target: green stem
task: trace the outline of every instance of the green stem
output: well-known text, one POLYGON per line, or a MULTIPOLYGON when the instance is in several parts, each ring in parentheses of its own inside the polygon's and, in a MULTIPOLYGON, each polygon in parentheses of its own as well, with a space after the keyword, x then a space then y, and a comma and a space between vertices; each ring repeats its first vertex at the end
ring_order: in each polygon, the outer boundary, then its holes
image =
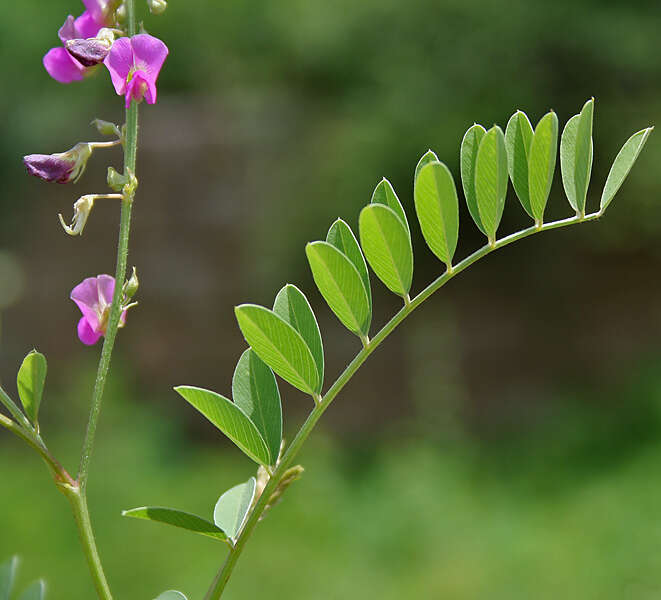
MULTIPOLYGON (((138 127, 138 105, 132 102, 126 110, 126 135, 124 145, 124 173, 130 180, 123 192, 121 205, 120 228, 115 275, 115 288, 107 327, 95 382, 88 424, 81 454, 77 485, 68 488, 65 492, 70 501, 79 533, 81 543, 98 596, 102 600, 113 600, 101 562, 92 528, 86 495, 90 464, 101 408, 102 400, 122 311, 122 288, 126 277, 132 206, 135 192, 135 182, 134 177, 136 166, 138 127)), ((126 0, 129 37, 136 34, 136 26, 134 0, 126 0)))
POLYGON ((221 596, 246 543, 268 504, 268 500, 285 472, 293 461, 321 417, 338 394, 370 355, 406 317, 451 279, 479 260, 495 250, 540 232, 598 219, 602 213, 593 213, 583 217, 577 216, 541 225, 535 225, 488 244, 479 249, 448 270, 433 281, 389 320, 384 326, 360 351, 324 395, 321 402, 316 405, 284 454, 276 470, 265 487, 257 503, 251 513, 241 533, 211 585, 204 600, 218 600, 221 596))

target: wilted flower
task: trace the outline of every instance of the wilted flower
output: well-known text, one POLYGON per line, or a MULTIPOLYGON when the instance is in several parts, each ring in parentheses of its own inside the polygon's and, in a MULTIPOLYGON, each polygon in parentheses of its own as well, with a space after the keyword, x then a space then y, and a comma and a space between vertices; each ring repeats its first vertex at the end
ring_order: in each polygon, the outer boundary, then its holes
POLYGON ((84 171, 88 160, 92 152, 92 145, 88 143, 78 143, 71 149, 63 153, 58 153, 47 155, 39 154, 35 154, 24 156, 23 161, 27 169, 28 173, 48 182, 54 182, 62 184, 77 181, 84 171))
POLYGON ((72 236, 82 235, 86 223, 94 205, 95 197, 94 195, 84 195, 74 203, 74 214, 71 226, 67 226, 61 214, 58 215, 61 223, 66 233, 72 236))
POLYGON ((119 38, 114 44, 104 62, 110 72, 114 87, 118 95, 125 95, 127 108, 132 100, 139 102, 144 98, 150 104, 155 104, 157 96, 156 81, 162 66, 169 52, 167 46, 160 40, 148 34, 139 34, 131 38, 119 38))
MULTIPOLYGON (((85 279, 72 290, 70 297, 78 306, 83 315, 78 324, 77 329, 79 339, 86 345, 93 345, 106 333, 115 286, 115 279, 109 275, 102 274, 98 276, 85 279)), ((120 318, 120 327, 124 326, 126 319, 126 310, 124 310, 120 318)))
POLYGON ((69 15, 58 33, 63 46, 53 48, 47 52, 43 59, 44 66, 51 77, 62 83, 69 83, 82 80, 87 68, 72 56, 64 47, 69 40, 76 40, 94 38, 102 28, 107 25, 108 2, 103 0, 83 0, 86 10, 77 18, 69 15))
POLYGON ((65 42, 66 50, 81 64, 86 67, 91 67, 100 63, 105 59, 109 52, 114 40, 114 34, 106 35, 102 32, 111 32, 104 27, 96 37, 85 39, 70 39, 65 42))

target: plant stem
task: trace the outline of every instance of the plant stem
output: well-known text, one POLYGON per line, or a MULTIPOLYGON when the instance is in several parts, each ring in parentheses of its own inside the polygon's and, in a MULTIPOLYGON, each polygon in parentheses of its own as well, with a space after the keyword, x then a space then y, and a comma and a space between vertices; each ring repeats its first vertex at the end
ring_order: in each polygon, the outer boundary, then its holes
POLYGON ((243 529, 205 596, 205 600, 218 600, 221 596, 246 543, 268 504, 268 500, 281 478, 296 456, 323 414, 338 394, 370 355, 406 317, 451 279, 479 260, 495 250, 540 232, 598 219, 603 214, 599 212, 583 216, 577 216, 540 225, 534 225, 492 243, 488 243, 449 269, 437 278, 394 315, 370 341, 368 345, 364 346, 333 384, 312 411, 284 454, 276 470, 265 487, 259 499, 247 520, 243 529))
MULTIPOLYGON (((65 492, 70 501, 78 529, 81 542, 98 596, 103 600, 113 600, 101 563, 91 523, 86 495, 90 464, 105 386, 109 370, 113 348, 121 317, 122 289, 126 277, 132 206, 135 192, 135 184, 131 183, 126 186, 122 195, 119 238, 118 243, 114 293, 94 388, 88 424, 81 454, 77 485, 65 492)), ((132 101, 126 111, 126 136, 124 146, 124 174, 131 179, 135 172, 137 151, 138 121, 138 105, 132 101)), ((134 0, 126 0, 129 37, 136 33, 136 24, 134 0)))

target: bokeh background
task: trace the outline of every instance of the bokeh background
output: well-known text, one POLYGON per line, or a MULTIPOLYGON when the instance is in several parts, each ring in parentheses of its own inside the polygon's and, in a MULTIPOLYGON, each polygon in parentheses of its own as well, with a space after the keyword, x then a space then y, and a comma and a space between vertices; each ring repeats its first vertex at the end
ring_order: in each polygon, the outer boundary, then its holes
MULTIPOLYGON (((235 362, 245 345, 233 319, 233 305, 247 301, 269 304, 283 283, 294 282, 309 296, 323 330, 330 382, 359 348, 358 341, 335 320, 313 285, 303 251, 306 241, 323 238, 332 220, 341 215, 353 226, 381 176, 391 179, 413 223, 416 292, 443 269, 423 243, 412 205, 412 174, 418 158, 431 147, 458 177, 459 140, 473 122, 504 125, 518 107, 536 121, 551 107, 563 123, 595 96, 595 164, 588 204, 595 208, 612 159, 629 135, 661 118, 661 7, 653 0, 500 0, 282 0, 271 2, 172 0, 164 17, 147 17, 146 27, 172 49, 160 79, 158 104, 142 109, 139 181, 130 259, 141 275, 140 304, 119 336, 90 483, 90 502, 109 576, 119 598, 150 598, 173 586, 199 599, 225 554, 219 544, 184 532, 120 518, 121 509, 148 504, 168 505, 209 516, 220 492, 252 475, 253 465, 171 391, 174 384, 190 383, 228 393, 235 362)), ((536 236, 488 257, 434 296, 373 356, 338 399, 300 457, 307 473, 255 532, 226 594, 229 599, 255 598, 268 591, 273 598, 358 599, 440 598, 467 600, 658 598, 661 594, 661 279, 661 219, 658 139, 653 135, 621 192, 602 221, 536 236)), ((104 72, 81 84, 62 86, 49 79, 40 64, 65 16, 83 10, 78 0, 4 2, 0 22, 0 183, 0 380, 12 394, 19 361, 34 346, 48 356, 50 370, 41 426, 54 452, 75 469, 98 351, 81 346, 75 335, 77 312, 68 291, 86 276, 113 271, 119 207, 99 201, 81 240, 65 236, 56 220, 80 194, 104 191, 105 168, 122 164, 120 152, 98 153, 77 186, 49 186, 24 175, 22 154, 60 151, 94 136, 91 119, 122 120, 122 105, 104 72)), ((94 597, 66 503, 49 481, 45 468, 15 439, 0 431, 0 558, 22 555, 21 582, 45 576, 51 600, 94 597)), ((286 431, 291 436, 310 409, 310 401, 283 383, 286 431)), ((400 305, 374 277, 375 331, 400 305)), ((462 207, 459 257, 484 243, 462 207)), ((500 231, 506 234, 528 223, 511 190, 500 231)), ((549 218, 571 215, 557 175, 549 205, 549 218)))

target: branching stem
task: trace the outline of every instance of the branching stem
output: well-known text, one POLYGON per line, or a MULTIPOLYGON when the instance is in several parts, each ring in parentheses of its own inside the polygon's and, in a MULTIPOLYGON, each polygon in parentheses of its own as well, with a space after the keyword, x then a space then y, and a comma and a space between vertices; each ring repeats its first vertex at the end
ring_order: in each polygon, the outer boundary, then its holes
POLYGON ((544 224, 539 223, 498 240, 491 240, 485 245, 443 273, 425 288, 390 319, 368 344, 363 347, 329 389, 312 411, 285 452, 276 470, 265 487, 259 499, 248 518, 242 531, 217 574, 206 595, 204 600, 218 600, 223 593, 246 543, 268 504, 268 500, 286 471, 295 458, 319 420, 335 398, 371 354, 393 331, 401 322, 426 300, 454 277, 479 260, 495 250, 506 246, 516 241, 543 231, 560 228, 587 221, 598 219, 603 213, 597 212, 585 216, 581 215, 544 224))

